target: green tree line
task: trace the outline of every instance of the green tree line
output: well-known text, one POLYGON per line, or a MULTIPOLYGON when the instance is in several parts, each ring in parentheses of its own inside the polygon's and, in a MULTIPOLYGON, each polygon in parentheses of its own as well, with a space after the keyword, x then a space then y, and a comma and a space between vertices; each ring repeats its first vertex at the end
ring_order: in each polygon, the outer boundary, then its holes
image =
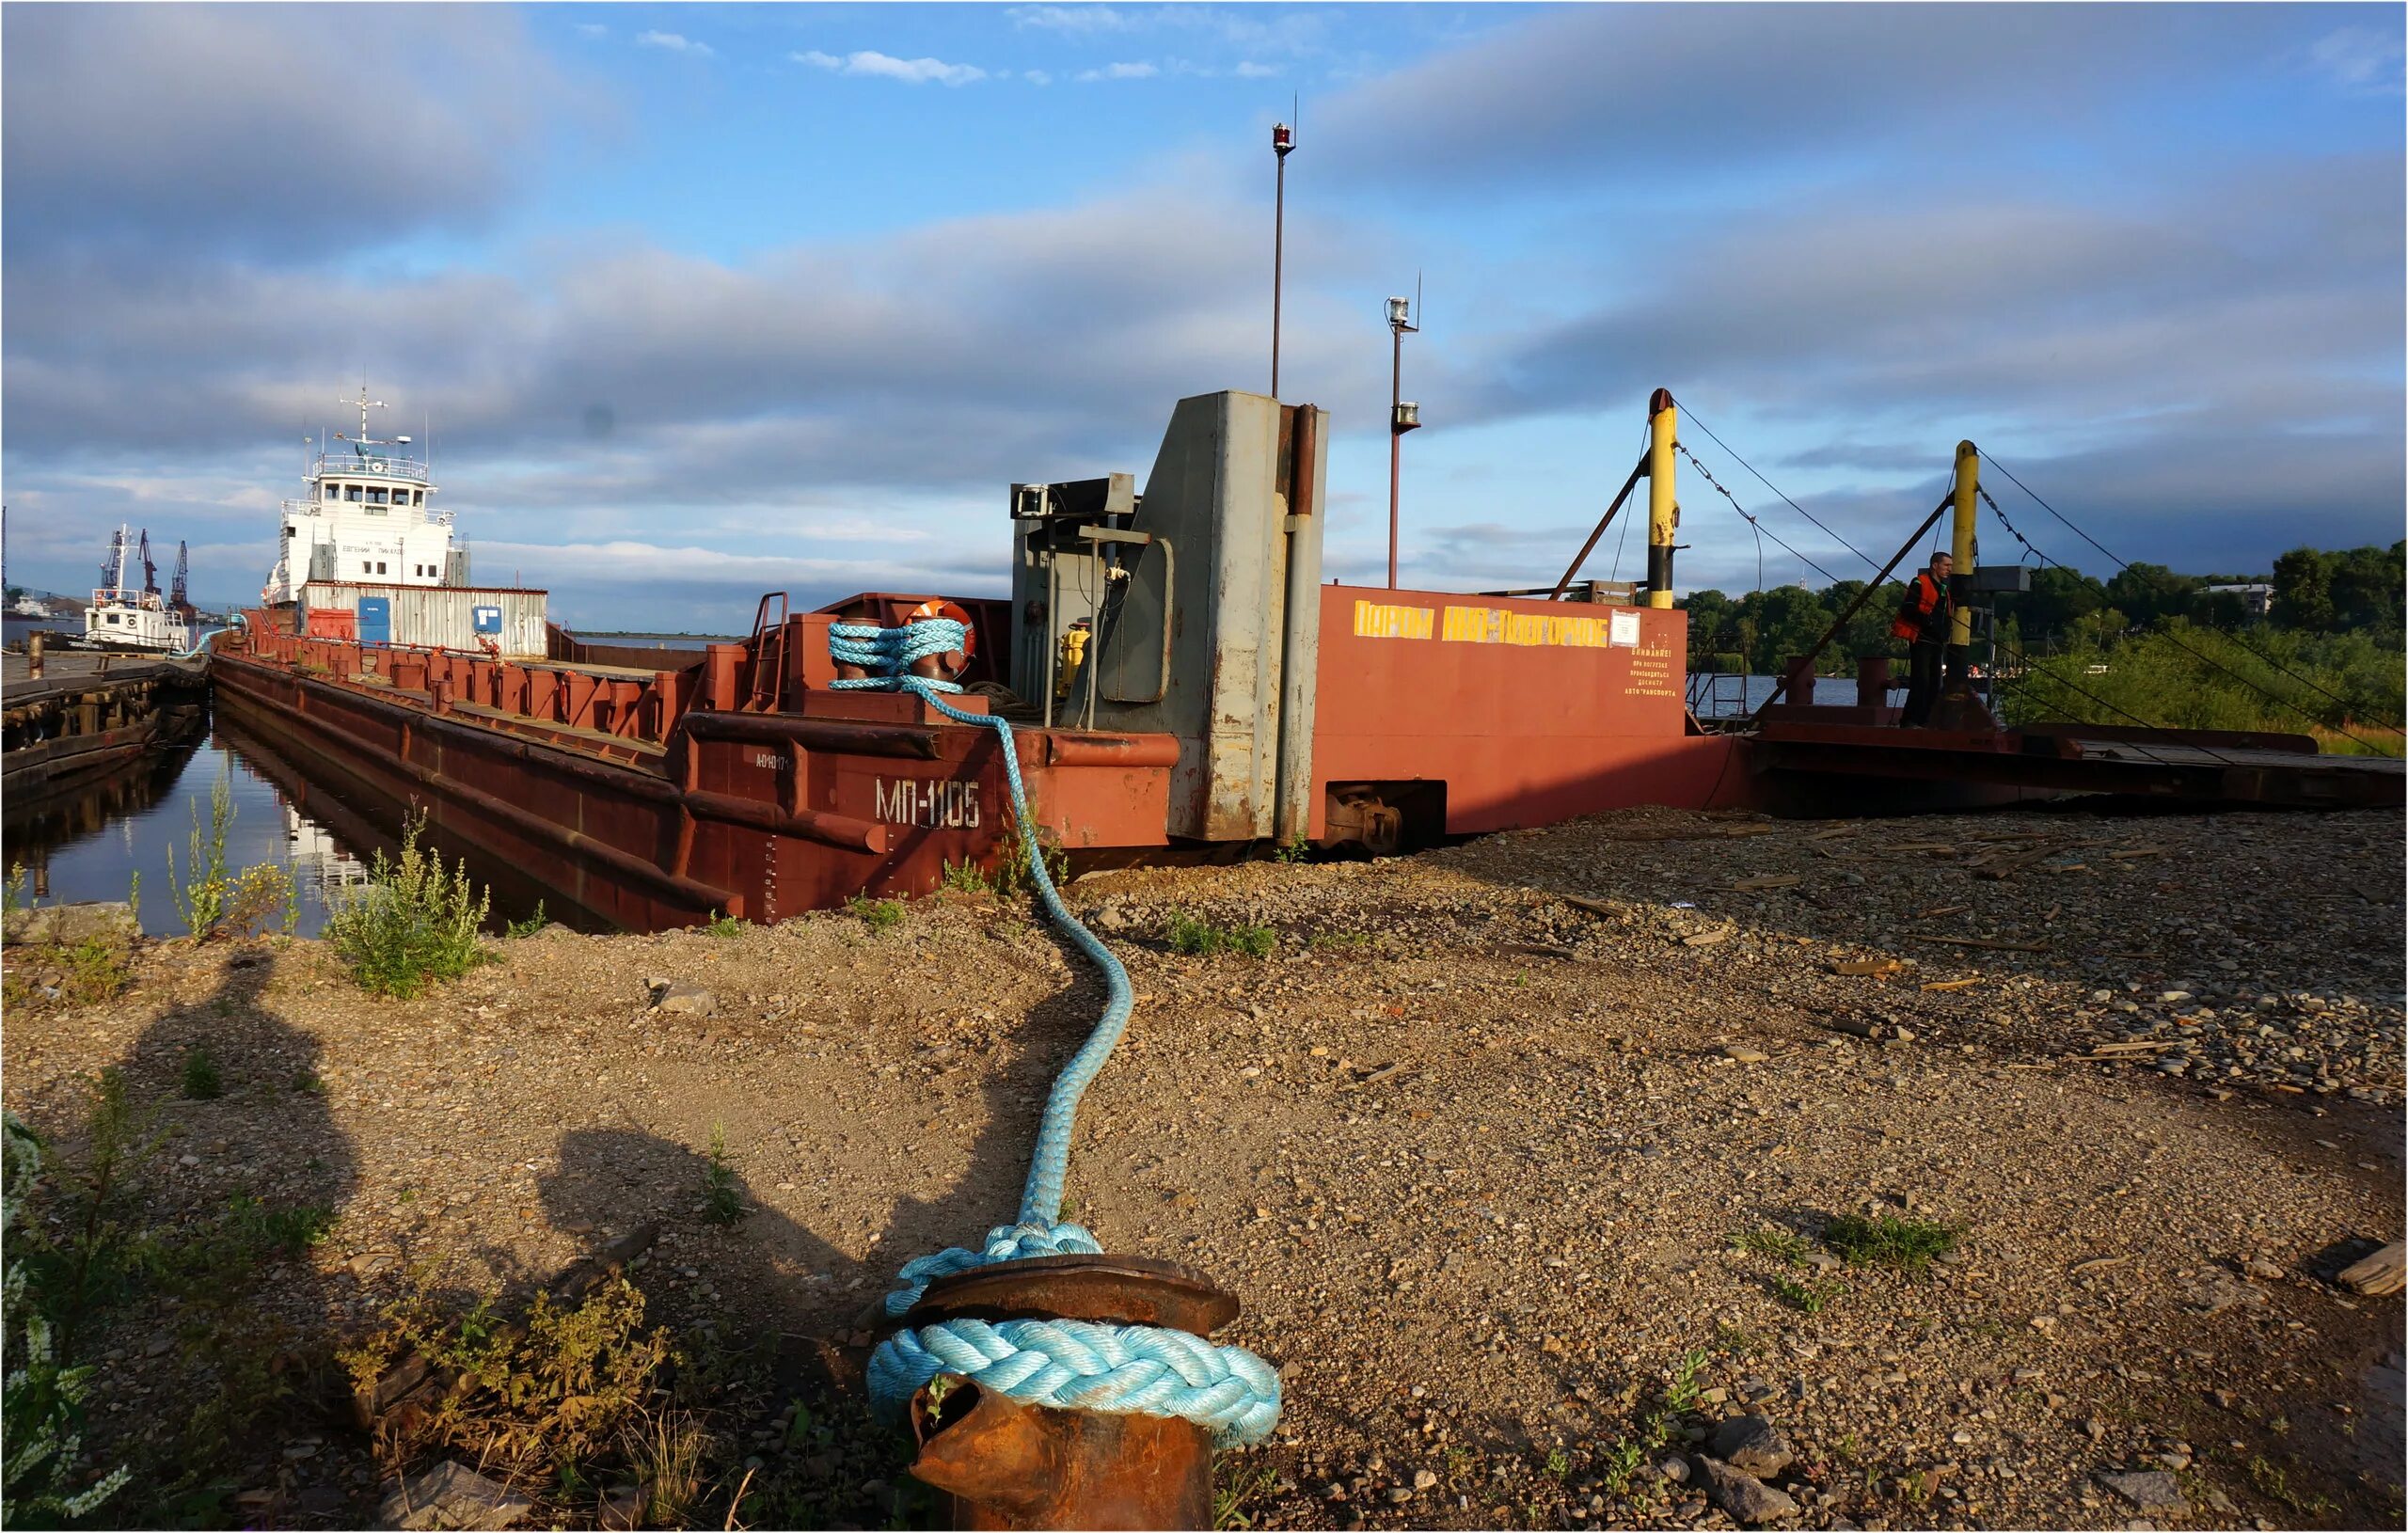
MULTIPOLYGON (((2268 575, 2183 575, 2154 563, 2133 562, 2104 581, 2067 567, 2036 568, 2029 592, 1993 596, 2001 654, 2096 648, 2174 623, 2227 633, 2275 631, 2305 636, 2360 635, 2397 656, 2403 642, 2403 588, 2408 588, 2408 542, 2335 551, 2300 547, 2281 556, 2268 575), (2272 612, 2260 619, 2241 593, 2210 591, 2211 586, 2256 583, 2273 586, 2272 612)), ((1788 585, 1733 597, 1712 588, 1692 593, 1680 605, 1689 613, 1689 670, 1774 674, 1791 656, 1806 653, 1865 587, 1862 581, 1846 580, 1820 589, 1788 585)), ((1906 644, 1888 634, 1904 589, 1894 582, 1866 603, 1816 658, 1819 674, 1852 674, 1859 656, 1906 656, 1906 644)), ((1987 654, 1987 640, 1976 639, 1977 652, 1987 654)))

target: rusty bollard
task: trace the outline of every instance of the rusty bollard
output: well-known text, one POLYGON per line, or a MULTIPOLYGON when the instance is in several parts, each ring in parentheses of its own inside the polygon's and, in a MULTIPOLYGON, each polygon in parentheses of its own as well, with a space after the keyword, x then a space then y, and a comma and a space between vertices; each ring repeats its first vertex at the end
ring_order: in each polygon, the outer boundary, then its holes
MULTIPOLYGON (((1064 1410, 1022 1404, 957 1375, 941 1375, 911 1399, 911 1423, 920 1449, 911 1472, 949 1498, 952 1527, 967 1529, 1209 1528, 1212 1520, 1212 1440, 1205 1428, 1180 1418, 1064 1410)), ((1236 1319, 1240 1302, 1194 1269, 1152 1258, 1072 1254, 1008 1261, 934 1280, 903 1321, 909 1327, 953 1320, 1067 1320, 1167 1327, 1204 1336, 1236 1319)))
POLYGON ((26 635, 26 653, 29 681, 43 679, 45 668, 45 630, 34 630, 26 635))

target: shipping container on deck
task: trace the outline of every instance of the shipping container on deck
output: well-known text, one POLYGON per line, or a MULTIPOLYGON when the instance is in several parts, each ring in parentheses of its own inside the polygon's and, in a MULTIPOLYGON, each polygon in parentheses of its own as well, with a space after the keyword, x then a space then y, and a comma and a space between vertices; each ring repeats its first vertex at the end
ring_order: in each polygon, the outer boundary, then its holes
POLYGON ((435 648, 515 658, 544 658, 547 652, 546 591, 513 588, 439 587, 311 580, 301 590, 299 632, 357 639, 362 643, 435 648), (350 620, 319 616, 338 611, 351 614, 350 620))

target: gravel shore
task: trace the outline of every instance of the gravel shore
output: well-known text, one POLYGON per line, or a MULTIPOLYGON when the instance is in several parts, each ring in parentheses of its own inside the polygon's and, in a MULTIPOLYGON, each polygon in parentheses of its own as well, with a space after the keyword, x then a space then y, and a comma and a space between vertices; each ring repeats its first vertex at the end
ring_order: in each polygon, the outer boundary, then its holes
MULTIPOLYGON (((1812 823, 1638 811, 1377 862, 1117 872, 1079 879, 1071 901, 1127 959, 1142 999, 1129 1037, 1088 1096, 1071 1177, 1072 1213, 1115 1249, 1192 1263, 1243 1297, 1235 1339, 1284 1367, 1290 1404, 1275 1442, 1225 1466, 1255 1526, 1731 1525, 1735 1507, 1799 1526, 2399 1525, 2401 1304, 2335 1288, 2335 1266, 2401 1234, 2402 816, 2397 814, 2141 815, 2064 811, 1812 823), (1830 1238, 1844 1215, 1953 1232, 1939 1260, 1885 1266, 1830 1238), (1172 917, 1269 928, 1271 957, 1177 956, 1172 917), (1757 1454, 1724 1429, 1753 1414, 1782 1442, 1757 1454)), ((258 1304, 320 1342, 364 1322, 407 1281, 468 1292, 535 1282, 640 1222, 662 1225, 643 1277, 658 1314, 725 1330, 860 1340, 861 1312, 904 1258, 976 1237, 1012 1213, 1042 1089, 1096 1013, 1101 986, 1019 907, 954 895, 920 903, 887 931, 838 911, 734 935, 516 939, 464 981, 409 1004, 364 998, 316 942, 148 946, 129 993, 102 1007, 20 1006, 5 1031, 6 1100, 39 1125, 64 1127, 86 1073, 117 1063, 167 1131, 146 1172, 166 1218, 220 1207, 235 1193, 336 1207, 333 1238, 271 1272, 258 1304), (715 1132, 752 1212, 730 1228, 700 1217, 715 1132), (185 1049, 205 1040, 226 1077, 221 1098, 179 1098, 185 1049), (661 980, 706 992, 683 1011, 650 1004, 661 980)), ((261 1517, 296 1526, 356 1523, 377 1490, 340 1431, 298 1424, 246 1466, 261 1517)), ((96 1443, 153 1430, 176 1362, 128 1333, 94 1402, 96 1443)))

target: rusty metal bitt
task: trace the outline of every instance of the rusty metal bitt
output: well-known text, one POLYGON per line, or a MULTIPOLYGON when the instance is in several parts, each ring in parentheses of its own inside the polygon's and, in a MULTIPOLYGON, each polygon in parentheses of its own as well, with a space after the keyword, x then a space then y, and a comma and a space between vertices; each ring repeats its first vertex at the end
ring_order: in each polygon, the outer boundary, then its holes
MULTIPOLYGON (((912 1475, 946 1494, 955 1528, 1205 1528, 1212 1516, 1212 1446, 1207 1430, 1186 1419, 1062 1410, 1022 1404, 952 1374, 922 1390, 911 1404, 911 1424, 920 1446, 912 1475)), ((971 1270, 932 1283, 904 1322, 923 1325, 945 1319, 1057 1319, 1166 1326, 1204 1335, 1236 1319, 1239 1302, 1195 1270, 1148 1257, 1066 1255, 971 1270)))

